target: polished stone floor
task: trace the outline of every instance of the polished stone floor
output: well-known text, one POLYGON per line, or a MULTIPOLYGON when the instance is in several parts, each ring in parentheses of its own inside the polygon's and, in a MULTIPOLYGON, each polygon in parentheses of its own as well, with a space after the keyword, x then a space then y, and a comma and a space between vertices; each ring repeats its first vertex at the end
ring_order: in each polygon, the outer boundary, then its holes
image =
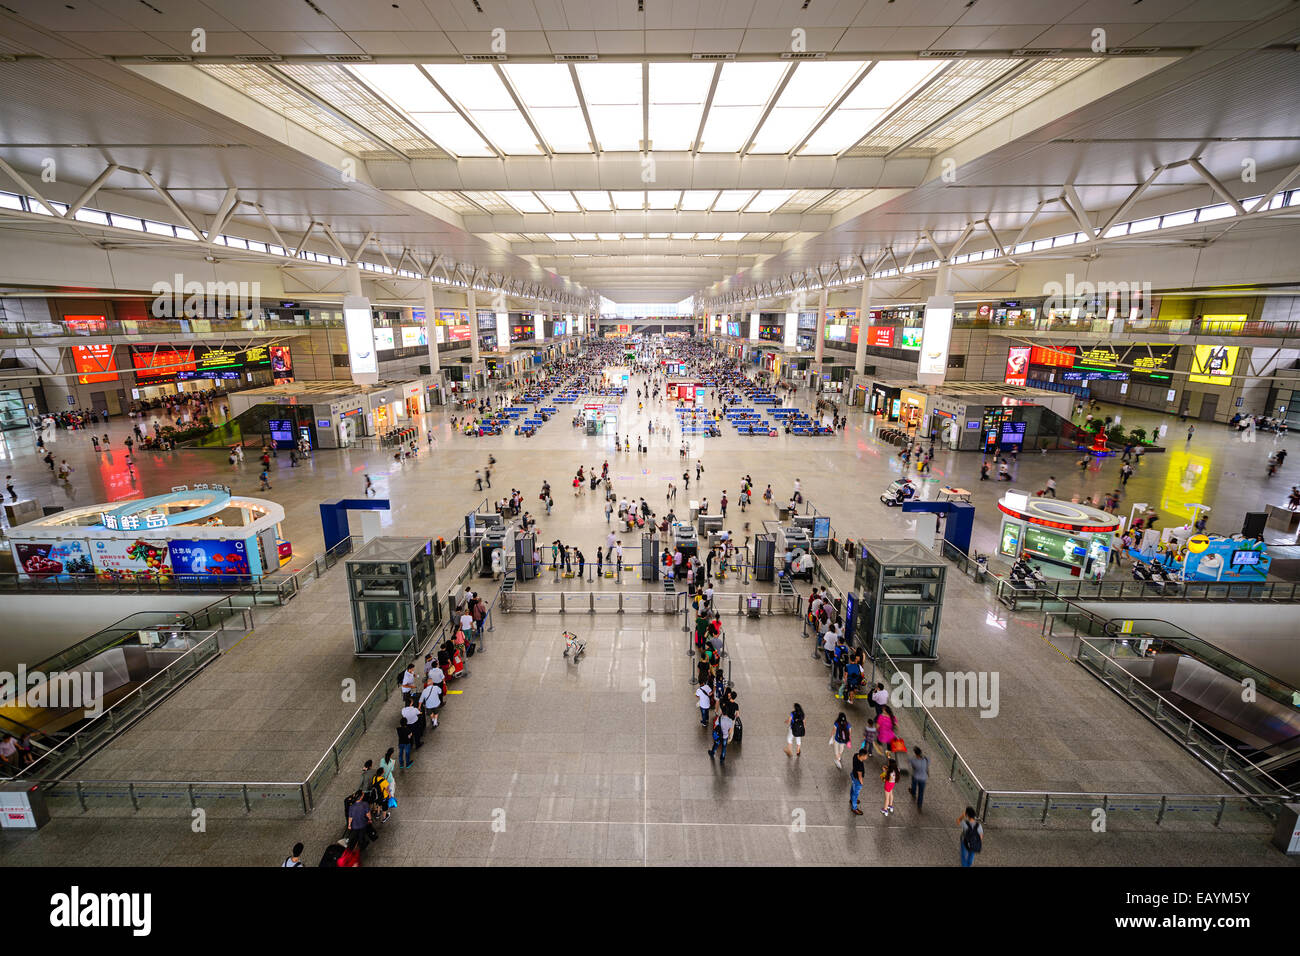
MULTIPOLYGON (((371 863, 955 864, 956 819, 965 799, 936 764, 921 815, 901 787, 892 818, 879 814, 880 785, 869 780, 862 818, 847 813, 847 772, 835 769, 826 740, 839 709, 793 618, 730 619, 728 637, 746 737, 722 769, 706 755, 679 622, 659 615, 498 615, 489 653, 476 658, 412 769, 398 778, 399 809, 368 858, 371 863), (784 716, 795 699, 810 713, 807 746, 798 761, 784 756, 784 716), (562 628, 576 629, 591 641, 588 656, 575 666, 560 656, 562 628)), ((813 506, 830 515, 837 535, 859 538, 906 537, 909 519, 879 503, 878 493, 900 469, 893 447, 875 441, 876 421, 854 410, 845 433, 830 438, 742 438, 726 427, 722 438, 692 441, 690 490, 682 489, 678 434, 653 438, 649 454, 612 452, 612 436, 580 436, 562 412, 532 438, 471 439, 451 433, 449 409, 427 416, 438 445, 403 466, 381 452, 323 452, 295 470, 283 456, 274 464, 271 496, 287 508, 285 531, 302 557, 321 549, 317 502, 361 492, 367 473, 395 506, 383 519, 391 534, 449 536, 478 502, 518 486, 532 505, 543 478, 554 488, 554 514, 536 507, 542 541, 560 537, 593 555, 607 533, 600 496, 573 496, 566 483, 575 468, 609 459, 617 491, 661 507, 670 481, 678 485, 678 510, 702 492, 714 503, 746 473, 784 500, 797 477, 813 506), (474 489, 473 472, 495 454, 491 493, 474 489), (700 490, 692 465, 697 457, 705 468, 700 490)), ((998 717, 982 718, 971 708, 942 711, 938 719, 987 788, 1023 790, 1218 793, 1224 785, 1040 635, 1040 618, 1006 612, 983 587, 953 571, 945 604, 939 654, 943 670, 996 671, 1001 679, 998 717)), ((203 697, 185 691, 166 707, 192 708, 205 733, 166 735, 159 719, 125 735, 122 753, 95 759, 143 772, 138 756, 149 751, 154 772, 227 773, 248 780, 289 779, 317 743, 341 730, 337 685, 339 675, 373 679, 373 663, 350 661, 351 637, 325 592, 339 585, 327 576, 273 615, 260 613, 255 632, 204 676, 203 697), (266 742, 209 758, 186 750, 211 748, 223 725, 266 742)), ((187 818, 59 818, 39 834, 0 839, 0 864, 72 863, 252 864, 278 862, 296 838, 313 858, 341 825, 341 801, 357 774, 347 770, 318 797, 318 810, 309 818, 211 817, 207 833, 193 834, 187 818)), ((1106 835, 1066 822, 1043 829, 1029 816, 992 826, 980 864, 1090 865, 1235 863, 1286 864, 1259 829, 1186 833, 1172 820, 1162 832, 1117 817, 1106 835)), ((1289 476, 1263 477, 1271 437, 1243 447, 1224 427, 1198 423, 1196 437, 1144 460, 1124 499, 1150 501, 1174 524, 1188 500, 1214 505, 1211 530, 1237 530, 1243 512, 1284 498, 1289 476)), ((9 432, 0 446, 20 489, 50 504, 81 503, 161 492, 188 480, 231 479, 238 490, 257 495, 256 462, 232 471, 219 451, 140 455, 134 485, 118 455, 95 454, 82 434, 61 432, 53 453, 77 466, 69 489, 52 482, 23 432, 9 432)), ((997 537, 996 482, 978 483, 980 456, 939 451, 925 496, 947 481, 975 491, 977 549, 991 551, 997 537)), ((1081 475, 1063 453, 1022 459, 1014 486, 1032 490, 1055 473, 1063 496, 1102 493, 1115 485, 1116 462, 1081 475)), ((398 705, 394 700, 348 760, 357 767, 392 746, 398 705)), ((745 516, 732 504, 726 525, 738 534, 775 514, 761 504, 745 516)), ((633 395, 622 404, 623 421, 645 432, 633 395)), ((911 714, 903 717, 909 744, 922 741, 911 714)), ((109 427, 116 447, 128 429, 120 423, 109 427)), ((1125 424, 1136 424, 1143 414, 1124 409, 1125 424)))

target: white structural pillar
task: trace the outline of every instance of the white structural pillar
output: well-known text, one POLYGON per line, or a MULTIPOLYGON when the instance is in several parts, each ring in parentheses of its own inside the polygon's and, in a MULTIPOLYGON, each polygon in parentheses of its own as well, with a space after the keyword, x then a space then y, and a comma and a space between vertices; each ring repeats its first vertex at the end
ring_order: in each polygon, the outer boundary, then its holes
POLYGON ((859 327, 858 340, 856 344, 854 372, 856 376, 864 375, 869 322, 874 290, 874 281, 868 277, 863 284, 858 311, 859 327))
POLYGON ((348 263, 346 270, 347 290, 347 295, 359 297, 363 296, 360 264, 357 262, 348 263))
POLYGON ((473 365, 477 366, 480 359, 477 306, 476 291, 471 285, 467 294, 467 304, 473 365))
POLYGON ((425 322, 424 323, 427 342, 428 355, 431 375, 437 378, 440 372, 440 360, 436 334, 437 330, 437 315, 433 283, 431 278, 424 278, 423 283, 423 291, 425 322))
POLYGON ((816 382, 815 389, 819 389, 823 370, 826 315, 828 303, 828 291, 824 284, 819 293, 817 319, 814 347, 815 351, 815 362, 816 382))

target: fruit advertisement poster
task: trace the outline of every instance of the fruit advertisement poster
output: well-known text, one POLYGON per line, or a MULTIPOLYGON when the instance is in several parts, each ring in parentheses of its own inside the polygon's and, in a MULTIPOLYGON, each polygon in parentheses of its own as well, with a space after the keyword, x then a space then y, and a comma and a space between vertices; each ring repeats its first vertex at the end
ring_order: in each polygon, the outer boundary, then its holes
POLYGON ((85 540, 74 539, 55 541, 34 541, 12 542, 13 555, 20 574, 34 580, 67 579, 92 574, 94 570, 85 540))
POLYGON ((96 575, 100 580, 129 582, 136 581, 169 582, 173 575, 167 541, 96 539, 91 542, 91 551, 96 575))

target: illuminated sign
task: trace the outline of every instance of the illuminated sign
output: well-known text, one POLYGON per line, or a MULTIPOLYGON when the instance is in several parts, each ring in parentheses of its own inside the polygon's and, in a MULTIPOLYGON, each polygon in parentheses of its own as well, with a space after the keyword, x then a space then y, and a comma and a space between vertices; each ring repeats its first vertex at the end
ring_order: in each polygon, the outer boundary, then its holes
POLYGON ((1243 329, 1248 317, 1242 314, 1234 315, 1208 315, 1201 316, 1201 331, 1206 334, 1215 333, 1239 333, 1243 329))
POLYGON ((1205 384, 1225 386, 1231 383, 1239 351, 1238 346, 1208 345, 1196 345, 1192 368, 1193 374, 1189 375, 1189 381, 1205 384))
POLYGON ((1028 368, 1032 349, 1028 347, 1013 347, 1009 348, 1004 380, 1006 384, 1021 386, 1026 385, 1028 368))
POLYGON ((1030 364, 1066 368, 1074 367, 1077 350, 1075 346, 1059 346, 1054 348, 1031 347, 1030 364))
POLYGON ((139 380, 171 378, 180 372, 194 371, 196 367, 194 350, 188 349, 183 351, 158 349, 154 351, 132 353, 132 362, 139 380))
POLYGON ((900 341, 900 346, 905 349, 919 350, 922 346, 922 329, 919 327, 901 327, 899 331, 900 341))
POLYGON ((395 340, 393 330, 387 327, 376 327, 373 331, 375 349, 379 351, 392 350, 395 346, 395 340))
POLYGON ((104 315, 64 315, 63 322, 68 329, 74 333, 86 335, 107 332, 107 322, 104 315))
POLYGON ((455 325, 447 327, 447 331, 450 341, 469 341, 471 336, 471 328, 467 325, 455 325))
POLYGON ((377 358, 374 339, 373 319, 368 299, 361 297, 346 296, 344 306, 344 321, 349 353, 349 364, 355 380, 355 376, 373 376, 373 380, 377 381, 377 358))
POLYGON ((893 347, 895 330, 893 326, 885 327, 873 326, 868 329, 868 345, 883 347, 893 347))
POLYGON ((93 345, 73 347, 74 363, 77 372, 87 374, 79 374, 77 381, 81 384, 108 381, 115 381, 117 377, 114 373, 117 368, 113 344, 97 344, 93 345))
POLYGON ((428 344, 426 328, 422 326, 416 327, 401 326, 400 330, 401 342, 402 347, 412 347, 425 346, 428 344))
POLYGON ((1087 364, 1116 366, 1120 361, 1120 355, 1115 351, 1108 348, 1095 348, 1079 353, 1075 364, 1087 364))
POLYGON ((945 378, 953 320, 954 303, 952 296, 934 296, 928 300, 924 314, 921 341, 922 348, 918 363, 918 381, 922 384, 941 384, 945 378))

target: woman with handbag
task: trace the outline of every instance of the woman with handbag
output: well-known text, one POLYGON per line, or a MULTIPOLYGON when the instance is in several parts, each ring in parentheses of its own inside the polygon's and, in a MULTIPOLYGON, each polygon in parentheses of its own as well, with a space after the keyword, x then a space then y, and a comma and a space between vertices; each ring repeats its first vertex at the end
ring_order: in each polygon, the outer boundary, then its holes
POLYGON ((802 739, 805 734, 805 714, 800 704, 796 702, 787 719, 788 731, 785 753, 789 756, 800 756, 802 739), (792 753, 791 747, 795 748, 792 753))

